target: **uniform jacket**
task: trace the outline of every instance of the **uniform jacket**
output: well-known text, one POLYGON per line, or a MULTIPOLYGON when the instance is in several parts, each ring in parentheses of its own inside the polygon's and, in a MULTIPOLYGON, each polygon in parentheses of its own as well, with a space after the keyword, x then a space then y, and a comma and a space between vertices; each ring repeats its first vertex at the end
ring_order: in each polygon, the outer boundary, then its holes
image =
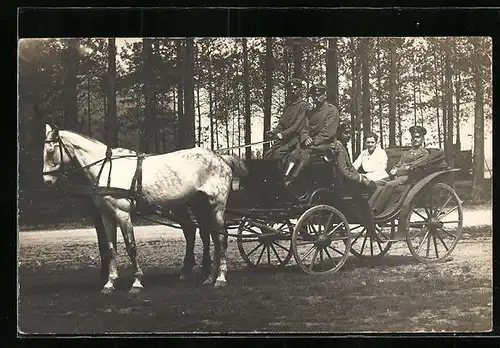
POLYGON ((409 175, 408 174, 409 169, 407 169, 406 166, 410 167, 420 162, 427 157, 429 153, 427 149, 421 147, 417 149, 411 149, 403 153, 399 161, 394 168, 396 169, 397 176, 409 175))
POLYGON ((299 136, 301 130, 304 126, 306 116, 306 112, 310 109, 310 105, 302 98, 297 98, 296 100, 286 105, 280 118, 278 124, 273 131, 275 133, 280 133, 284 136, 280 143, 284 144, 290 141, 299 136))
POLYGON ((333 142, 339 125, 340 119, 339 113, 337 109, 334 105, 325 102, 320 107, 315 107, 308 111, 304 127, 300 133, 300 143, 302 143, 308 138, 313 138, 313 143, 311 147, 323 148, 321 147, 330 146, 333 142))
POLYGON ((336 154, 337 158, 336 174, 339 175, 339 180, 344 183, 346 181, 350 183, 359 183, 361 179, 359 174, 352 164, 347 151, 343 144, 339 141, 335 139, 333 146, 334 150, 336 154))
POLYGON ((353 165, 356 170, 359 170, 359 168, 363 168, 366 173, 367 178, 373 181, 377 181, 384 178, 389 177, 386 171, 388 158, 386 153, 378 144, 372 154, 369 153, 367 149, 363 150, 356 160, 354 161, 353 165))

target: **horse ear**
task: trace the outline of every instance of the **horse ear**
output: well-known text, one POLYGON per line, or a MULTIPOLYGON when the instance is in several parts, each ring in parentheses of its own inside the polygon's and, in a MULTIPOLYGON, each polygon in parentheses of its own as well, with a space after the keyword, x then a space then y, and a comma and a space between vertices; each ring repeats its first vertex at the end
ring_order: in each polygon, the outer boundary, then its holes
POLYGON ((54 125, 53 128, 53 134, 56 136, 60 135, 59 134, 59 129, 58 127, 54 125))
POLYGON ((46 128, 45 136, 47 137, 50 132, 52 131, 52 127, 48 124, 45 124, 45 130, 46 128))

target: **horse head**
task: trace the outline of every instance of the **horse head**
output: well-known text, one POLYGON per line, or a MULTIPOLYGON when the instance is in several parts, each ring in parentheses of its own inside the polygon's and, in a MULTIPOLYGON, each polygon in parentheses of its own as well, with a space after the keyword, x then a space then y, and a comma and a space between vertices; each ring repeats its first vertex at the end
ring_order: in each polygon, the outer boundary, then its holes
POLYGON ((72 161, 72 157, 69 150, 63 142, 61 138, 57 127, 46 124, 45 131, 45 138, 43 152, 43 175, 44 183, 48 185, 53 185, 57 182, 59 175, 63 170, 65 166, 69 165, 72 161))

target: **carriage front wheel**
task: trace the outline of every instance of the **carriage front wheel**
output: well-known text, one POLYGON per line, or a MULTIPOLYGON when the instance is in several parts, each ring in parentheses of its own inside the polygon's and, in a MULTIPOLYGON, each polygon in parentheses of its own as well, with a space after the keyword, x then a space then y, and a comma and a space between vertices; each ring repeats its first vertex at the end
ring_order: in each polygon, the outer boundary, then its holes
POLYGON ((338 271, 346 261, 349 255, 349 251, 351 244, 351 238, 349 230, 349 223, 343 214, 334 207, 326 205, 318 205, 309 209, 301 215, 293 232, 292 237, 292 247, 295 259, 300 268, 308 274, 319 274, 332 273, 338 271))
POLYGON ((380 223, 375 225, 375 229, 378 236, 381 241, 379 241, 372 237, 364 224, 357 224, 351 227, 350 231, 352 238, 350 253, 361 259, 373 259, 381 257, 388 252, 392 245, 395 233, 397 227, 395 221, 393 220, 387 223, 380 223))
POLYGON ((253 267, 263 266, 270 267, 285 267, 292 255, 291 245, 291 237, 293 226, 289 220, 278 222, 267 222, 261 219, 252 219, 245 216, 241 221, 238 227, 238 234, 237 243, 240 254, 248 266, 253 267))
POLYGON ((457 194, 453 188, 443 183, 437 183, 423 193, 416 196, 410 204, 410 209, 406 221, 406 238, 409 249, 414 258, 423 263, 434 263, 443 261, 450 255, 456 246, 461 236, 463 224, 463 214, 461 201, 457 194))

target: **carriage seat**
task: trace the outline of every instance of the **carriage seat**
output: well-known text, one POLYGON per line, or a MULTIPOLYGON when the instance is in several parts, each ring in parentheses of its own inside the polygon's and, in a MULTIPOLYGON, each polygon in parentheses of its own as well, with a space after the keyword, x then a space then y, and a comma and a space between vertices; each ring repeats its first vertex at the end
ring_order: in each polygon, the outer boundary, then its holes
POLYGON ((376 217, 381 218, 392 214, 400 208, 409 191, 418 181, 431 174, 438 171, 447 169, 448 165, 445 161, 444 153, 441 149, 429 148, 428 147, 429 155, 420 162, 410 168, 408 175, 408 181, 403 185, 395 187, 388 202, 386 204, 382 212, 378 213, 376 217))
POLYGON ((409 173, 409 182, 414 183, 420 180, 426 176, 439 171, 449 169, 449 167, 445 159, 444 151, 440 149, 432 148, 427 148, 429 155, 420 162, 410 168, 409 173))

